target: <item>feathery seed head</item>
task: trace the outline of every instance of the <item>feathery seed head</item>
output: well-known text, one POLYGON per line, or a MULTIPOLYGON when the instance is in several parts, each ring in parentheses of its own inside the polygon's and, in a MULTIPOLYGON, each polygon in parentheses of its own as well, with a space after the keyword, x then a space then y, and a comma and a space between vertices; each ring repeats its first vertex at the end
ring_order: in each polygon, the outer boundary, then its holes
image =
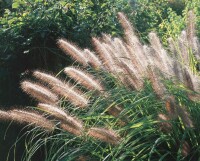
POLYGON ((98 53, 101 60, 102 60, 103 64, 108 70, 112 72, 113 71, 114 71, 113 65, 115 64, 115 63, 112 57, 108 51, 105 47, 97 38, 93 37, 92 40, 93 43, 96 49, 97 53, 98 53))
POLYGON ((45 112, 46 112, 61 120, 65 120, 68 116, 64 110, 56 106, 42 103, 39 103, 38 106, 38 108, 45 112))
POLYGON ((138 73, 138 71, 134 69, 134 67, 130 64, 127 63, 123 61, 122 60, 121 65, 122 67, 127 74, 125 75, 125 79, 126 77, 129 81, 130 85, 136 89, 137 90, 141 90, 143 86, 143 81, 141 77, 140 73, 138 73))
POLYGON ((3 120, 8 121, 6 120, 11 120, 11 117, 8 112, 0 110, 0 119, 3 120))
POLYGON ((120 12, 118 12, 118 19, 125 32, 126 36, 128 35, 126 34, 131 34, 131 36, 135 34, 132 33, 134 33, 132 25, 127 18, 124 13, 120 12))
POLYGON ((175 60, 173 63, 173 74, 178 81, 184 83, 183 66, 182 68, 181 64, 177 61, 175 60))
POLYGON ((75 126, 71 126, 70 124, 61 123, 60 126, 63 130, 68 131, 68 132, 73 134, 77 136, 79 136, 83 134, 83 128, 78 128, 80 129, 73 127, 75 126))
POLYGON ((99 69, 103 68, 103 67, 102 63, 98 57, 98 55, 97 57, 94 53, 87 49, 84 49, 84 52, 88 60, 88 63, 92 65, 95 69, 99 69))
POLYGON ((166 100, 165 104, 166 110, 168 113, 170 118, 174 119, 177 118, 177 114, 175 101, 174 97, 167 97, 166 100))
POLYGON ((186 141, 184 141, 182 145, 181 152, 182 156, 187 157, 189 154, 191 150, 189 143, 186 141))
POLYGON ((76 118, 74 117, 69 116, 66 112, 58 107, 46 104, 40 104, 42 103, 38 104, 38 107, 44 111, 45 111, 51 114, 62 122, 62 124, 67 124, 72 127, 74 127, 76 129, 81 130, 83 127, 82 122, 76 118))
POLYGON ((103 88, 100 83, 100 82, 94 79, 93 76, 88 73, 85 72, 79 69, 72 67, 66 67, 64 70, 64 72, 79 83, 86 87, 87 89, 92 90, 96 90, 101 92, 103 89, 103 88))
POLYGON ((194 126, 189 114, 184 107, 177 106, 177 112, 181 119, 183 123, 186 128, 193 128, 194 126))
POLYGON ((161 81, 157 72, 156 72, 154 67, 149 66, 148 71, 148 75, 149 73, 148 77, 150 80, 152 84, 152 86, 155 92, 159 98, 163 98, 164 94, 166 90, 166 89, 161 81))
POLYGON ((162 47, 161 43, 156 33, 154 32, 150 32, 149 35, 149 37, 151 45, 156 51, 157 52, 159 53, 161 51, 162 47))
POLYGON ((170 119, 167 115, 163 114, 158 114, 158 120, 162 121, 159 123, 159 127, 161 131, 169 133, 167 132, 170 132, 172 129, 172 124, 168 121, 170 121, 170 119))
POLYGON ((59 101, 58 100, 57 96, 50 91, 46 88, 41 85, 39 85, 35 83, 33 83, 29 81, 24 81, 21 83, 21 87, 23 90, 24 91, 31 96, 36 99, 40 102, 50 104, 55 104, 59 101))
POLYGON ((121 56, 121 58, 128 60, 130 60, 130 54, 125 44, 121 39, 117 38, 114 39, 114 44, 117 50, 117 52, 120 52, 121 56))
POLYGON ((34 78, 35 76, 36 78, 41 80, 45 82, 46 83, 47 83, 52 86, 55 84, 61 84, 62 86, 63 82, 54 76, 50 74, 44 73, 46 72, 34 71, 33 74, 34 78))
POLYGON ((23 111, 25 110, 19 110, 15 109, 15 110, 8 111, 9 114, 11 119, 14 121, 16 121, 20 123, 25 123, 32 124, 36 126, 38 126, 48 131, 52 131, 54 130, 54 126, 55 126, 51 121, 46 119, 46 118, 41 115, 37 114, 33 112, 23 111))
POLYGON ((102 34, 102 36, 103 42, 107 44, 112 46, 113 45, 113 41, 111 35, 106 34, 102 34))
POLYGON ((183 78, 185 86, 189 88, 190 90, 195 91, 195 90, 193 82, 192 75, 189 70, 190 69, 185 68, 184 70, 183 68, 183 78))
POLYGON ((53 88, 52 90, 59 94, 59 95, 64 97, 69 100, 72 104, 81 108, 87 107, 88 103, 88 99, 86 98, 85 97, 81 92, 77 90, 72 87, 67 85, 67 84, 64 86, 63 86, 56 84, 53 88))
POLYGON ((88 132, 88 135, 91 137, 93 137, 102 141, 113 144, 119 144, 121 139, 116 133, 115 131, 109 129, 101 128, 90 128, 88 132))
POLYGON ((191 47, 193 47, 193 39, 195 36, 195 22, 196 18, 193 10, 191 10, 188 12, 187 21, 187 32, 186 30, 188 42, 191 47))
POLYGON ((82 50, 77 47, 73 44, 64 39, 59 39, 58 41, 58 45, 65 53, 70 55, 73 59, 80 63, 84 66, 86 66, 89 64, 87 63, 88 61, 85 55, 84 55, 82 50))

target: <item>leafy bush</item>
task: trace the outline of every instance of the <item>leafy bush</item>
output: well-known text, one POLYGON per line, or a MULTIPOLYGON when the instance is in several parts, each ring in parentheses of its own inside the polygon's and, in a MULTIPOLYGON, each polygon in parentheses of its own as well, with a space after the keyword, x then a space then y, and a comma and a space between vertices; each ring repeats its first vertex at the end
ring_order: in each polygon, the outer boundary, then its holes
MULTIPOLYGON (((33 134, 27 144, 27 151, 23 160, 30 160, 35 152, 42 145, 46 146, 45 160, 138 160, 196 160, 200 155, 198 144, 200 140, 199 129, 199 109, 200 105, 198 100, 199 96, 199 75, 198 71, 191 68, 190 59, 199 60, 200 48, 199 44, 194 35, 194 27, 188 27, 187 32, 183 31, 177 42, 171 39, 169 48, 172 54, 171 57, 162 46, 157 36, 153 31, 149 35, 150 46, 141 44, 138 38, 135 34, 130 23, 121 12, 118 16, 125 33, 125 41, 119 38, 113 38, 105 34, 102 39, 96 38, 92 39, 97 55, 87 49, 83 50, 66 40, 62 39, 58 41, 59 46, 65 53, 70 55, 76 62, 72 67, 67 67, 63 70, 71 80, 67 82, 57 78, 55 76, 39 71, 34 71, 33 76, 37 83, 26 80, 21 83, 22 89, 40 103, 29 112, 28 109, 20 110, 16 109, 8 111, 0 111, 1 119, 13 120, 22 123, 27 123, 37 127, 32 130, 33 134), (48 134, 44 132, 38 132, 39 128, 52 132, 48 134), (79 64, 79 68, 75 66, 77 62, 79 64), (36 109, 41 111, 35 114, 36 109)), ((190 16, 194 14, 190 11, 190 16)))
MULTIPOLYGON (((136 4, 135 11, 133 17, 133 21, 137 29, 144 40, 148 40, 148 33, 151 31, 156 31, 162 39, 163 42, 166 46, 167 42, 167 39, 170 37, 176 38, 178 37, 180 33, 185 27, 187 16, 188 11, 192 9, 195 11, 196 17, 196 23, 199 24, 200 20, 199 16, 200 14, 199 0, 193 0, 189 1, 185 0, 152 0, 148 1, 144 0, 140 0, 136 2, 136 4)), ((200 36, 199 31, 200 31, 199 26, 198 24, 197 27, 197 35, 200 36)))
MULTIPOLYGON (((45 59, 45 55, 48 55, 48 53, 56 54, 58 53, 55 47, 55 40, 61 37, 66 37, 76 42, 82 46, 89 46, 90 42, 89 41, 90 35, 97 35, 101 32, 105 32, 110 33, 114 35, 119 33, 120 31, 117 26, 117 22, 114 15, 120 10, 129 10, 130 8, 126 2, 122 0, 114 1, 109 1, 107 0, 103 2, 99 1, 74 1, 66 0, 58 1, 54 0, 52 1, 34 0, 28 1, 14 0, 12 4, 12 9, 5 9, 4 15, 1 18, 1 23, 0 21, 1 28, 0 32, 1 38, 1 50, 4 54, 9 55, 15 56, 15 54, 26 54, 31 53, 36 55, 38 59, 36 59, 37 63, 41 58, 45 59)), ((43 60, 41 64, 43 64, 43 60)))

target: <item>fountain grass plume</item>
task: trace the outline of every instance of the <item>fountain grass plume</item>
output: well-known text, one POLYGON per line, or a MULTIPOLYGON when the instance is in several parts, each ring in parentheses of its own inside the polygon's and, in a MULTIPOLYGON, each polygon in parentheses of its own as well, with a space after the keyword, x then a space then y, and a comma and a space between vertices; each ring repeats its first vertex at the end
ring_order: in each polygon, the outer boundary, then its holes
POLYGON ((193 91, 195 90, 194 87, 193 81, 190 73, 188 69, 186 68, 184 68, 183 71, 183 75, 184 85, 189 89, 193 91))
POLYGON ((195 26, 196 17, 193 10, 190 10, 187 15, 187 26, 186 24, 187 28, 186 31, 187 35, 187 39, 189 44, 192 48, 194 47, 193 43, 194 45, 195 30, 196 24, 195 26))
POLYGON ((133 29, 132 25, 128 19, 125 15, 124 13, 120 12, 119 11, 117 15, 119 20, 119 21, 121 25, 125 31, 126 33, 126 31, 130 31, 130 33, 129 34, 134 32, 133 29))
POLYGON ((93 68, 98 69, 102 69, 103 67, 102 63, 98 57, 99 56, 96 56, 93 52, 88 49, 84 49, 84 52, 88 60, 88 62, 91 66, 92 65, 93 68))
POLYGON ((177 112, 180 117, 182 121, 184 126, 187 128, 193 128, 194 126, 192 119, 191 121, 191 116, 190 115, 186 109, 187 108, 183 107, 177 106, 177 112))
MULTIPOLYGON (((75 91, 74 92, 81 94, 80 90, 76 89, 75 86, 74 86, 69 82, 65 82, 62 80, 61 80, 50 74, 38 71, 34 71, 33 73, 33 77, 34 76, 46 84, 48 84, 51 88, 51 89, 55 87, 57 86, 55 85, 58 85, 64 88, 71 88, 75 91)), ((60 94, 55 92, 57 91, 54 91, 55 93, 59 95, 60 94)))
POLYGON ((83 108, 88 106, 88 99, 85 97, 83 93, 79 91, 74 89, 75 88, 67 85, 67 84, 64 86, 56 84, 52 89, 56 93, 61 96, 66 98, 67 99, 74 105, 78 107, 83 108))
POLYGON ((161 131, 169 133, 167 132, 171 132, 172 128, 172 124, 168 121, 170 121, 170 117, 164 114, 158 114, 158 119, 160 122, 159 123, 159 127, 161 131))
POLYGON ((81 70, 77 68, 71 67, 66 67, 64 70, 65 73, 77 82, 83 85, 83 86, 89 90, 95 90, 101 92, 104 90, 104 89, 99 81, 94 79, 93 75, 90 74, 85 72, 86 71, 81 70))
POLYGON ((154 54, 156 55, 155 58, 156 56, 158 63, 159 61, 159 65, 157 67, 164 72, 168 74, 170 74, 172 70, 172 66, 170 58, 167 54, 163 48, 161 43, 156 33, 155 32, 151 32, 150 34, 149 32, 149 39, 151 46, 154 50, 154 54))
POLYGON ((130 60, 130 54, 124 42, 122 42, 124 41, 119 38, 114 38, 114 42, 115 48, 118 50, 116 51, 122 53, 120 55, 122 56, 119 58, 123 59, 131 61, 130 60))
POLYGON ((4 121, 6 121, 9 120, 7 121, 11 120, 11 117, 8 112, 1 110, 0 111, 0 119, 4 121))
POLYGON ((145 63, 141 61, 144 59, 140 60, 140 59, 136 53, 135 52, 134 48, 129 45, 126 45, 126 47, 130 54, 130 58, 133 65, 141 76, 142 76, 147 72, 145 71, 146 69, 144 65, 145 63))
POLYGON ((173 96, 168 96, 165 100, 165 107, 168 114, 171 119, 176 119, 178 115, 177 114, 176 104, 175 100, 173 96))
POLYGON ((151 66, 149 66, 148 73, 149 73, 148 77, 150 80, 155 93, 156 93, 159 98, 163 98, 165 94, 166 90, 166 89, 161 81, 158 73, 157 73, 155 68, 151 66))
POLYGON ((183 142, 180 148, 181 148, 181 153, 183 157, 187 157, 190 153, 191 152, 191 148, 188 142, 187 141, 183 141, 183 142))
POLYGON ((75 61, 77 61, 84 66, 87 66, 88 65, 88 61, 84 54, 82 53, 84 52, 73 44, 69 42, 65 39, 59 39, 58 41, 58 45, 65 53, 70 55, 75 61))
POLYGON ((94 46, 99 56, 102 61, 104 66, 111 72, 115 70, 113 67, 113 66, 115 63, 111 55, 110 54, 98 39, 93 37, 92 40, 94 46))
POLYGON ((114 64, 112 65, 116 65, 116 62, 121 55, 121 54, 116 51, 115 47, 105 43, 102 43, 103 47, 108 51, 109 54, 110 52, 110 55, 114 61, 114 64))
POLYGON ((154 52, 152 48, 153 47, 151 47, 147 45, 143 45, 143 49, 147 58, 146 62, 147 64, 152 66, 153 65, 155 64, 157 60, 155 60, 155 58, 153 57, 155 57, 153 52, 154 52))
POLYGON ((118 19, 120 23, 124 30, 125 38, 128 45, 131 45, 134 41, 134 44, 139 43, 139 40, 135 34, 134 30, 132 26, 132 25, 128 19, 125 15, 124 13, 120 12, 118 12, 118 19))
POLYGON ((40 80, 44 81, 43 82, 47 83, 51 86, 55 85, 53 84, 58 84, 63 85, 64 84, 63 81, 60 80, 54 76, 50 74, 44 72, 38 71, 34 71, 33 74, 33 76, 40 80))
POLYGON ((95 128, 90 128, 88 131, 88 136, 95 138, 104 142, 111 143, 111 144, 115 144, 115 145, 120 143, 121 138, 116 134, 116 132, 110 129, 101 128, 93 127, 95 128))
POLYGON ((178 45, 180 52, 179 50, 179 54, 181 58, 182 63, 189 67, 190 65, 189 50, 189 46, 187 38, 187 34, 186 31, 182 31, 181 34, 178 39, 178 45))
POLYGON ((37 105, 38 109, 50 114, 51 115, 52 115, 58 119, 61 120, 65 120, 68 116, 66 112, 62 109, 57 106, 53 105, 46 104, 42 103, 40 103, 37 105))
POLYGON ((184 77, 183 68, 179 62, 175 60, 173 63, 173 73, 176 80, 181 83, 184 83, 184 77))
POLYGON ((77 136, 79 136, 83 134, 83 127, 81 130, 80 128, 78 129, 73 126, 69 125, 71 124, 61 123, 60 126, 60 128, 64 129, 63 130, 73 134, 77 136))
POLYGON ((178 45, 177 42, 176 43, 174 39, 170 37, 170 38, 167 39, 168 45, 169 46, 168 49, 172 57, 172 58, 177 59, 175 58, 180 59, 180 57, 177 50, 178 45))
POLYGON ((126 16, 121 12, 118 13, 118 18, 120 23, 124 30, 126 43, 127 45, 127 50, 128 48, 130 55, 130 57, 134 63, 135 59, 138 63, 137 63, 139 66, 139 70, 140 70, 142 74, 146 72, 145 68, 147 67, 146 60, 145 52, 144 51, 142 45, 139 40, 135 33, 133 28, 131 24, 128 20, 126 16))
POLYGON ((23 91, 30 95, 30 96, 34 98, 40 102, 50 104, 56 104, 58 101, 58 97, 48 89, 43 86, 36 83, 33 83, 29 81, 23 81, 21 84, 21 89, 22 87, 23 91))
POLYGON ((158 54, 159 55, 160 54, 162 49, 162 45, 156 33, 154 32, 150 32, 149 35, 149 40, 152 47, 158 54))
POLYGON ((134 67, 127 63, 123 61, 122 60, 121 65, 125 72, 124 77, 127 78, 128 81, 130 86, 131 86, 135 89, 138 90, 142 89, 143 85, 143 81, 142 78, 138 77, 140 76, 138 72, 136 72, 138 71, 134 69, 134 67))
POLYGON ((41 110, 50 114, 61 121, 63 125, 64 124, 67 124, 72 127, 76 129, 81 130, 83 129, 83 126, 81 121, 74 117, 69 116, 69 114, 68 114, 63 110, 58 107, 46 104, 44 104, 40 103, 39 105, 38 103, 38 108, 41 109, 43 109, 41 110))
POLYGON ((200 43, 198 39, 199 38, 195 36, 193 39, 193 52, 195 56, 195 57, 199 63, 200 61, 200 43))
POLYGON ((113 41, 111 35, 107 34, 102 34, 102 41, 107 44, 112 46, 113 48, 113 41))
POLYGON ((32 111, 22 110, 15 109, 13 110, 8 111, 8 113, 10 116, 11 120, 21 123, 28 123, 28 124, 40 127, 48 131, 53 131, 55 126, 54 123, 47 119, 41 115, 33 112, 32 111))

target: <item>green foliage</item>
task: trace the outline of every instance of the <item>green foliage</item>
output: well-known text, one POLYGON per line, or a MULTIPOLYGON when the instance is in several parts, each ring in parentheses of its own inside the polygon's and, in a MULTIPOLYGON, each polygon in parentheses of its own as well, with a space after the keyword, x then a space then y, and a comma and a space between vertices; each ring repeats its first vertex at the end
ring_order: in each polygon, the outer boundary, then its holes
POLYGON ((150 1, 144 0, 141 0, 137 1, 135 9, 136 9, 134 14, 133 17, 134 20, 133 20, 137 30, 141 33, 141 36, 145 39, 147 39, 147 34, 151 31, 157 31, 157 29, 159 25, 162 21, 163 18, 164 20, 167 16, 167 14, 166 12, 169 7, 167 3, 167 0, 158 0, 150 1))
POLYGON ((83 46, 89 45, 89 39, 90 35, 97 35, 101 32, 105 32, 110 33, 113 35, 119 34, 120 32, 117 26, 117 22, 115 16, 118 11, 127 10, 127 12, 130 8, 126 2, 122 0, 115 1, 111 1, 107 0, 102 2, 97 0, 86 0, 81 2, 79 1, 64 0, 60 1, 52 0, 53 1, 33 0, 29 1, 23 0, 14 0, 12 4, 12 9, 6 9, 1 19, 0 23, 1 27, 0 31, 1 39, 1 50, 5 53, 15 52, 16 53, 33 53, 52 52, 53 49, 45 49, 55 44, 56 39, 60 37, 67 37, 72 40, 77 42, 83 46))
POLYGON ((195 13, 196 15, 197 31, 197 35, 200 36, 199 32, 200 30, 199 26, 200 20, 199 16, 200 14, 200 1, 198 0, 190 0, 192 1, 184 0, 149 0, 151 1, 143 0, 138 0, 136 4, 135 11, 133 18, 133 21, 136 27, 136 28, 144 40, 148 40, 147 35, 150 31, 155 31, 158 33, 162 40, 165 45, 167 44, 167 39, 170 37, 176 38, 185 27, 187 15, 188 11, 192 9, 195 13))

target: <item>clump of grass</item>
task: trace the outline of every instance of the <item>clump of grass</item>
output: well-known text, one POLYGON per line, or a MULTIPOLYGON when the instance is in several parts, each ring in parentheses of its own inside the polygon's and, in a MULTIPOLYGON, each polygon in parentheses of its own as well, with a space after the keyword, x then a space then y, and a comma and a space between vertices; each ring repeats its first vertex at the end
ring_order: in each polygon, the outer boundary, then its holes
MULTIPOLYGON (((199 98, 199 88, 200 82, 198 70, 194 68, 195 64, 191 64, 197 61, 200 53, 196 50, 199 44, 195 36, 195 27, 191 24, 185 32, 184 30, 178 40, 169 39, 169 50, 164 49, 158 37, 154 31, 149 34, 149 44, 144 45, 140 42, 138 37, 131 24, 123 13, 119 13, 118 18, 124 30, 125 38, 111 38, 111 36, 105 34, 100 38, 91 38, 97 54, 87 49, 83 50, 67 40, 63 39, 58 40, 59 47, 67 54, 80 64, 79 67, 66 67, 64 72, 79 85, 73 85, 47 73, 36 71, 32 74, 42 83, 46 83, 46 87, 38 84, 27 81, 22 81, 22 89, 34 98, 38 99, 38 109, 48 114, 52 117, 42 119, 56 122, 56 131, 50 136, 45 138, 42 143, 37 144, 31 148, 26 158, 31 158, 37 147, 49 142, 50 151, 47 157, 53 160, 77 160, 84 156, 88 156, 92 160, 188 160, 195 160, 200 154, 198 147, 200 140, 198 121, 199 123, 200 119, 199 102, 192 98, 199 98), (70 102, 67 106, 64 102, 70 102), (94 95, 93 91, 98 91, 94 95)), ((33 121, 22 118, 19 122, 33 123, 42 127, 39 122, 33 121)), ((12 118, 5 112, 0 113, 3 120, 12 118)), ((192 18, 192 12, 188 15, 192 18)), ((194 22, 190 19, 190 23, 194 22)), ((18 121, 20 119, 12 119, 18 121)))

